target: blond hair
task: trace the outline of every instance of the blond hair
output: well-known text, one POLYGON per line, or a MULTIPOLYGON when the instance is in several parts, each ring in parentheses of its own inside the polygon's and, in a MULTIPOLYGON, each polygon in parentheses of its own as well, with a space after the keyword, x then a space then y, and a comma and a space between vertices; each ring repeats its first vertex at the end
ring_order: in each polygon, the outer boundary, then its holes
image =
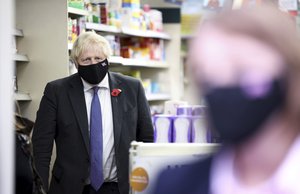
POLYGON ((74 43, 73 46, 73 48, 70 55, 71 59, 75 64, 77 67, 78 63, 78 59, 82 52, 91 47, 99 47, 99 48, 103 53, 106 59, 107 58, 110 56, 111 56, 112 52, 109 42, 102 36, 92 31, 88 31, 90 32, 85 32, 81 33, 74 43))

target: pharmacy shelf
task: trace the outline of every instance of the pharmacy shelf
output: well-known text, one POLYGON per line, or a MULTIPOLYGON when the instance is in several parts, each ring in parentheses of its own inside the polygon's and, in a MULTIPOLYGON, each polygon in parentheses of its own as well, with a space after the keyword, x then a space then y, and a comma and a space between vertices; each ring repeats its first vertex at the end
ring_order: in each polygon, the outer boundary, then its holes
POLYGON ((24 35, 22 30, 18 29, 14 29, 13 31, 13 35, 19 37, 23 37, 24 35))
POLYGON ((113 64, 119 64, 123 66, 134 67, 140 67, 157 68, 168 68, 169 66, 166 62, 158 61, 143 59, 133 59, 125 58, 117 56, 112 56, 109 58, 109 62, 113 64))
MULTIPOLYGON (((135 59, 125 58, 118 56, 111 56, 110 58, 109 56, 109 61, 111 64, 115 64, 124 66, 133 67, 140 67, 157 68, 169 68, 169 66, 166 62, 160 61, 151 60, 143 59, 135 59)), ((72 43, 68 43, 68 49, 71 50, 73 46, 73 44, 72 43)))
POLYGON ((102 24, 92 23, 86 23, 86 29, 89 30, 93 30, 102 32, 113 33, 121 33, 121 29, 120 31, 117 27, 113 26, 106 25, 102 24))
POLYGON ((170 100, 171 98, 169 94, 161 94, 157 93, 159 94, 146 94, 146 97, 148 101, 157 101, 170 100))
POLYGON ((167 33, 153 31, 147 30, 135 30, 128 28, 124 28, 120 29, 116 28, 118 27, 106 25, 102 24, 90 23, 86 23, 86 29, 89 30, 93 30, 101 32, 113 33, 130 36, 146 37, 151 38, 157 38, 161 39, 170 40, 171 39, 170 35, 166 34, 167 33))
POLYGON ((13 59, 14 61, 25 62, 29 62, 29 60, 27 56, 25 55, 19 54, 15 54, 13 55, 13 59))
POLYGON ((126 35, 142 37, 155 38, 163 39, 168 40, 172 39, 171 38, 170 35, 166 34, 167 33, 153 31, 147 30, 135 30, 128 28, 122 28, 122 33, 126 35))
POLYGON ((32 99, 30 95, 28 94, 30 93, 26 93, 18 91, 14 93, 14 99, 18 101, 31 101, 32 99))
POLYGON ((89 15, 89 12, 85 10, 78 9, 76 8, 68 7, 68 13, 73 15, 74 17, 78 16, 77 17, 85 16, 89 15))

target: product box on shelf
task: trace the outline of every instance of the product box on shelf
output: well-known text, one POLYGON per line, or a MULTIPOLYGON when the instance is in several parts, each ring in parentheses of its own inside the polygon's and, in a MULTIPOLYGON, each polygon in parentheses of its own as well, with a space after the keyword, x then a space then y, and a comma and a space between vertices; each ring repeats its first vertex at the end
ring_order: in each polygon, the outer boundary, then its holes
POLYGON ((68 0, 68 7, 74 7, 72 8, 82 9, 83 11, 84 7, 84 0, 68 0))
POLYGON ((135 9, 140 8, 140 0, 123 0, 122 3, 122 7, 130 8, 135 9))
POLYGON ((187 143, 191 142, 192 132, 192 128, 191 122, 192 117, 188 115, 177 115, 173 117, 173 128, 172 133, 173 131, 172 137, 174 143, 187 143))
POLYGON ((155 114, 153 124, 154 122, 154 141, 158 143, 171 143, 173 140, 173 115, 156 115, 155 114))
POLYGON ((187 102, 183 102, 179 101, 175 103, 175 101, 167 101, 165 104, 165 109, 169 109, 164 113, 172 113, 169 114, 154 115, 154 121, 153 123, 155 131, 155 142, 159 143, 163 142, 174 143, 213 143, 218 142, 216 134, 212 132, 208 126, 206 114, 206 107, 204 106, 196 105, 192 106, 187 104, 187 102))

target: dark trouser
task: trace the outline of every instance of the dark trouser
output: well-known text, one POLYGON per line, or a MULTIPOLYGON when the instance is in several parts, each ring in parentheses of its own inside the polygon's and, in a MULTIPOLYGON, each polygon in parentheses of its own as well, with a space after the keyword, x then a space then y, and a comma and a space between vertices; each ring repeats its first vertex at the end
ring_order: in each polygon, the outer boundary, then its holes
POLYGON ((104 182, 98 191, 96 191, 90 186, 92 185, 87 185, 84 187, 83 194, 120 194, 118 187, 118 183, 114 182, 104 182))

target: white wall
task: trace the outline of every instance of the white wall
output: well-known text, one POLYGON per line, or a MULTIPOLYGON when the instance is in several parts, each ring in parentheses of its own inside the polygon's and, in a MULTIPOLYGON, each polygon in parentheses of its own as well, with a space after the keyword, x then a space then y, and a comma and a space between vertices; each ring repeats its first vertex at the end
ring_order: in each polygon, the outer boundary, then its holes
POLYGON ((0 13, 0 24, 1 28, 0 33, 0 95, 0 194, 13 194, 13 169, 14 165, 13 158, 14 154, 13 143, 13 107, 13 83, 12 85, 13 69, 14 65, 12 61, 12 54, 11 50, 12 39, 13 17, 13 9, 12 11, 13 4, 13 0, 1 0, 0 13))

